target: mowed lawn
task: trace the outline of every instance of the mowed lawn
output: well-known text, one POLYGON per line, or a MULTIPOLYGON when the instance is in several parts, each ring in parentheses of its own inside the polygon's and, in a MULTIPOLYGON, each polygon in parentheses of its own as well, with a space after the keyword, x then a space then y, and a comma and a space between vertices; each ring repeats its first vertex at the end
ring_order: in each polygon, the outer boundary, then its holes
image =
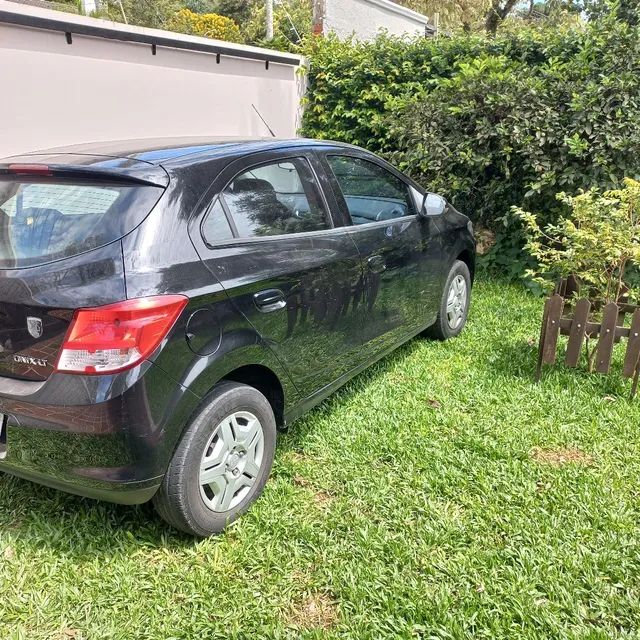
POLYGON ((637 637, 640 630, 640 399, 628 401, 629 384, 616 374, 602 376, 554 367, 539 386, 532 383, 542 302, 519 288, 482 278, 475 290, 470 322, 462 337, 445 344, 417 338, 358 377, 280 437, 273 474, 265 494, 248 514, 218 538, 198 542, 172 531, 157 518, 149 505, 135 508, 110 505, 74 497, 5 476, 0 479, 0 638, 150 639, 271 638, 592 638, 637 637))

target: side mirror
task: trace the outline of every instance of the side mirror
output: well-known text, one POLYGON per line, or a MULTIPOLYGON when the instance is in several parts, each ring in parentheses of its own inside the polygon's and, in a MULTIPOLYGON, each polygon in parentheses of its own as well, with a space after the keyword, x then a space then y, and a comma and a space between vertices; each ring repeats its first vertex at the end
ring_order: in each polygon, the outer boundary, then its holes
POLYGON ((425 217, 438 216, 444 213, 446 206, 446 200, 441 196, 434 193, 427 193, 424 198, 421 211, 421 215, 425 217))

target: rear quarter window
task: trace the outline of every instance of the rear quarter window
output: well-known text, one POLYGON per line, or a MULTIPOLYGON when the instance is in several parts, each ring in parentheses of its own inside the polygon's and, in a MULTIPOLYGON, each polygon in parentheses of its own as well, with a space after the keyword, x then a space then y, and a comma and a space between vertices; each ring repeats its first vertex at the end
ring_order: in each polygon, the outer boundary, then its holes
POLYGON ((111 183, 77 183, 59 180, 37 181, 24 181, 17 179, 1 179, 0 184, 0 268, 18 268, 32 266, 76 255, 104 245, 117 240, 137 226, 153 208, 165 189, 159 187, 130 185, 111 183))

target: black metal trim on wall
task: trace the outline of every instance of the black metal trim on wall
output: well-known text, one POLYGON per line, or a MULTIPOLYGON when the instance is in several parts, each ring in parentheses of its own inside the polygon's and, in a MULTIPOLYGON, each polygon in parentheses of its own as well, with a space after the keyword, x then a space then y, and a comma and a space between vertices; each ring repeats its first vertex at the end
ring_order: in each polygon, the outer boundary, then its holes
POLYGON ((253 60, 265 61, 267 70, 269 62, 293 66, 300 66, 300 59, 282 52, 247 51, 221 45, 187 41, 171 37, 131 32, 97 25, 82 24, 64 20, 0 10, 0 23, 64 33, 70 45, 72 34, 128 42, 151 45, 154 52, 157 47, 163 47, 186 50, 253 60))

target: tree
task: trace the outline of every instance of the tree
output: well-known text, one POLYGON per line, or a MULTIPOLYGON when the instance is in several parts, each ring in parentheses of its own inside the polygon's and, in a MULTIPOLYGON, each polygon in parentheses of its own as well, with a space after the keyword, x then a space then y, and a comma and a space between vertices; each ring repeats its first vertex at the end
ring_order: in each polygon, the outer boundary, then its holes
POLYGON ((445 28, 454 29, 462 27, 466 31, 470 31, 482 25, 483 19, 490 4, 490 0, 400 0, 399 3, 423 14, 429 16, 432 20, 435 13, 439 14, 440 22, 445 28))
POLYGON ((122 0, 122 2, 111 0, 102 4, 102 8, 98 15, 104 15, 112 20, 120 22, 127 22, 135 25, 153 28, 165 28, 169 20, 174 13, 182 8, 182 3, 178 0, 122 0))
POLYGON ((583 4, 578 0, 529 0, 528 7, 524 8, 521 12, 522 17, 528 19, 534 19, 538 17, 551 17, 571 15, 577 15, 581 13, 583 9, 583 4))
POLYGON ((279 49, 290 49, 300 43, 304 36, 311 33, 313 19, 311 2, 307 0, 282 0, 274 5, 274 39, 269 42, 265 41, 266 29, 266 8, 263 1, 253 5, 250 17, 243 29, 247 42, 279 49))
POLYGON ((485 27, 488 34, 495 35, 499 26, 518 4, 518 0, 491 0, 491 5, 486 15, 485 27))
POLYGON ((242 38, 239 27, 234 21, 227 17, 216 14, 201 14, 195 13, 187 9, 182 9, 173 15, 166 25, 169 30, 221 40, 232 42, 242 42, 242 38))
POLYGON ((215 13, 231 18, 242 28, 247 24, 256 8, 264 5, 264 0, 215 0, 215 13))
POLYGON ((619 20, 626 22, 632 25, 636 25, 640 24, 640 5, 638 0, 585 0, 584 7, 590 19, 598 19, 610 16, 614 16, 619 20))
POLYGON ((186 0, 183 7, 195 13, 204 14, 209 14, 216 13, 222 15, 218 8, 218 4, 217 0, 186 0))

